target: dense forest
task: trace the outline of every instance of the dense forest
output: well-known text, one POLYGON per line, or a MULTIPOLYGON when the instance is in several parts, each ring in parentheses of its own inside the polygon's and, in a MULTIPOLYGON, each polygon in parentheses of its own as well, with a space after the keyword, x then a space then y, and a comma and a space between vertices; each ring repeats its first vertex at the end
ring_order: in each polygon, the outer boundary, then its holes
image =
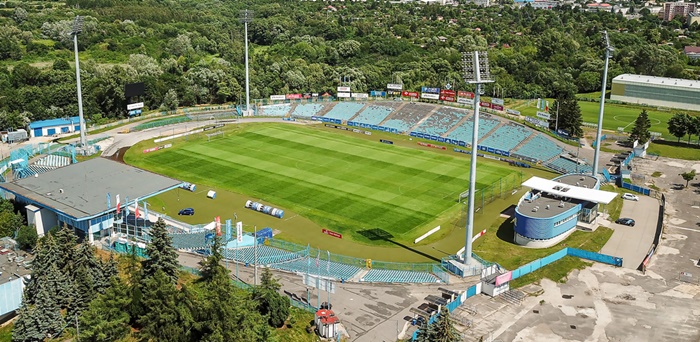
POLYGON ((126 115, 125 83, 146 82, 146 96, 142 99, 148 109, 166 109, 204 103, 238 103, 245 96, 244 31, 239 19, 241 9, 254 10, 254 20, 249 25, 251 80, 251 99, 277 94, 332 90, 346 79, 355 91, 383 90, 386 84, 402 82, 405 89, 415 90, 422 86, 441 86, 449 82, 459 89, 469 89, 462 81, 461 52, 487 48, 495 83, 491 86, 507 97, 527 98, 599 91, 603 64, 601 30, 607 30, 616 49, 610 67, 609 78, 624 72, 695 79, 700 69, 698 61, 689 61, 681 51, 685 45, 696 45, 700 40, 698 25, 687 27, 678 19, 665 23, 642 8, 640 19, 628 20, 621 13, 591 12, 567 5, 548 11, 510 6, 477 7, 471 4, 454 6, 422 5, 417 3, 289 1, 256 0, 247 2, 210 0, 72 0, 64 1, 8 1, 0 4, 0 128, 19 128, 34 120, 76 115, 77 109, 72 32, 74 16, 84 16, 84 26, 78 38, 85 115, 94 123, 126 115))

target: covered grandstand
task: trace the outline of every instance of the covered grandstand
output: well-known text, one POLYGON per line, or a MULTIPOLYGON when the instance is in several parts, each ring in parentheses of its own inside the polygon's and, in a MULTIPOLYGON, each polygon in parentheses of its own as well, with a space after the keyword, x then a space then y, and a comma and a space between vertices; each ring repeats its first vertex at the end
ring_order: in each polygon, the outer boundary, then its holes
POLYGON ((18 179, 8 183, 0 183, 0 189, 4 190, 5 198, 12 197, 17 201, 26 205, 28 209, 28 222, 35 225, 40 236, 53 227, 66 225, 74 229, 78 236, 87 237, 90 242, 108 235, 115 224, 121 224, 125 217, 116 217, 116 195, 120 193, 122 201, 119 206, 125 211, 129 199, 145 199, 179 187, 183 182, 146 171, 104 158, 95 158, 84 162, 54 169, 37 176, 18 179), (108 194, 114 197, 108 202, 108 194))
POLYGON ((529 247, 545 248, 553 245, 561 241, 570 235, 578 225, 584 225, 586 229, 597 229, 597 220, 599 212, 599 203, 607 204, 617 197, 617 193, 599 190, 600 182, 597 178, 590 175, 578 174, 568 174, 549 180, 533 176, 522 185, 531 188, 519 201, 515 211, 515 233, 514 242, 529 247))
POLYGON ((686 110, 700 110, 700 81, 696 80, 683 79, 629 74, 621 74, 612 79, 611 100, 620 101, 622 102, 681 109, 686 110))

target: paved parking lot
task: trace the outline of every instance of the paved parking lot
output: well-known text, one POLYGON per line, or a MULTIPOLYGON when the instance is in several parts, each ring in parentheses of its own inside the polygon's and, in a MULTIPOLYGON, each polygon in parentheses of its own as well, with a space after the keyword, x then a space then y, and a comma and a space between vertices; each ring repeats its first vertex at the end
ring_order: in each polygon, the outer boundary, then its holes
POLYGON ((644 259, 653 241, 657 226, 659 201, 655 198, 639 195, 639 201, 624 200, 620 217, 631 218, 635 220, 635 227, 630 227, 612 222, 604 221, 600 224, 604 226, 614 229, 614 233, 610 239, 601 250, 601 253, 623 258, 623 267, 632 269, 636 269, 644 259))

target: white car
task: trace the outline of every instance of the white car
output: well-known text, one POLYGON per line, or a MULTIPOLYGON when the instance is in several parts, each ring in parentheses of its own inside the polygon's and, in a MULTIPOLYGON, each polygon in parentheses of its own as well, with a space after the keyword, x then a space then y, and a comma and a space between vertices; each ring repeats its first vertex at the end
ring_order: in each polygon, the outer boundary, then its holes
POLYGON ((639 197, 633 194, 629 193, 624 193, 622 196, 623 199, 637 201, 639 200, 639 197))

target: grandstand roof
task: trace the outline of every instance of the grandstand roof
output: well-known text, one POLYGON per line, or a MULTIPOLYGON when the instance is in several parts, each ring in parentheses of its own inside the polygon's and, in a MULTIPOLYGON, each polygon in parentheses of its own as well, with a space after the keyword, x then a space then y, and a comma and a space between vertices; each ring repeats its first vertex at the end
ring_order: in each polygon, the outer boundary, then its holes
POLYGON ((29 126, 30 129, 49 127, 62 126, 79 124, 79 116, 73 116, 75 117, 64 118, 60 118, 47 120, 35 121, 30 123, 29 126))
POLYGON ((524 186, 551 194, 575 199, 597 203, 609 204, 613 199, 617 197, 617 193, 581 187, 564 183, 537 177, 532 177, 522 184, 524 186))
POLYGON ((700 81, 696 80, 651 76, 645 75, 625 74, 621 74, 614 78, 612 82, 631 84, 644 84, 660 86, 665 86, 690 89, 696 90, 700 90, 700 81))
POLYGON ((131 202, 137 198, 147 198, 180 186, 183 182, 104 158, 95 158, 80 163, 74 164, 46 172, 34 177, 28 177, 8 183, 0 183, 0 188, 27 199, 38 204, 43 207, 47 207, 71 217, 79 221, 95 217, 115 209, 117 193, 121 196, 122 207, 126 204, 127 196, 131 202), (111 208, 107 207, 107 193, 111 195, 111 208))

